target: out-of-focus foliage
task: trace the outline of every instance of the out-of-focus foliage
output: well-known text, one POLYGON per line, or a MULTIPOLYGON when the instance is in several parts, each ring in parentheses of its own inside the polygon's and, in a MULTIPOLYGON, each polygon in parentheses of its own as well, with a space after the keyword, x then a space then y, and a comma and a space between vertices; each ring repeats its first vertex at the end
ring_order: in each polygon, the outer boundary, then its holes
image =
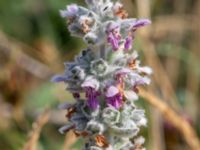
MULTIPOLYGON (((84 5, 84 1, 80 0, 7 0, 1 0, 0 3, 0 149, 9 150, 18 150, 23 148, 28 139, 28 133, 32 132, 33 124, 40 113, 48 108, 50 117, 48 121, 41 130, 39 139, 37 140, 38 150, 43 150, 78 149, 80 141, 75 144, 72 149, 67 146, 74 143, 73 141, 65 140, 65 136, 59 134, 57 129, 65 123, 65 113, 57 109, 57 105, 65 100, 71 102, 72 96, 65 92, 63 84, 57 85, 51 84, 49 80, 51 76, 64 70, 63 62, 71 60, 74 56, 84 45, 79 39, 70 37, 65 25, 65 21, 59 15, 59 9, 63 9, 66 5, 73 2, 84 5)), ((172 103, 172 107, 195 127, 196 132, 200 135, 200 112, 198 109, 200 105, 200 70, 199 65, 200 49, 200 4, 199 0, 149 0, 152 20, 151 32, 148 38, 154 45, 156 52, 156 58, 161 59, 161 66, 154 68, 154 72, 158 72, 163 69, 172 85, 176 98, 167 91, 169 88, 159 75, 154 75, 153 80, 155 86, 151 89, 168 103, 172 103), (163 94, 163 88, 167 92, 163 94)), ((165 147, 168 150, 189 150, 179 132, 168 122, 167 122, 156 112, 145 101, 141 100, 141 105, 146 108, 149 123, 148 128, 142 131, 147 140, 146 144, 149 150, 153 149, 161 143, 160 150, 165 147)), ((146 61, 145 56, 150 55, 148 51, 143 49, 149 45, 138 36, 135 43, 135 48, 138 49, 144 63, 148 65, 155 60, 146 61)), ((138 11, 147 11, 139 9, 138 0, 122 0, 131 16, 138 17, 138 11)), ((148 2, 148 0, 139 0, 141 1, 148 2)))

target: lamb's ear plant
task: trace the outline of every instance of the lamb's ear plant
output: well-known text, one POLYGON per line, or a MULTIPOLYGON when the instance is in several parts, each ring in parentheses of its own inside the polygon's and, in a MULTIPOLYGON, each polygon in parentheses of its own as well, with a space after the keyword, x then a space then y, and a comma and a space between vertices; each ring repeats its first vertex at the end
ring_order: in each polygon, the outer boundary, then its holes
POLYGON ((61 10, 60 12, 61 16, 67 20, 68 29, 72 35, 82 38, 87 45, 86 49, 82 50, 80 54, 75 57, 74 61, 65 63, 65 71, 63 75, 57 75, 52 78, 52 82, 65 82, 67 85, 67 90, 71 92, 75 100, 75 102, 71 104, 64 104, 59 107, 67 110, 68 123, 59 130, 63 134, 72 129, 77 136, 82 136, 85 140, 85 145, 83 146, 83 150, 143 150, 144 137, 138 136, 141 127, 146 126, 147 122, 144 109, 138 109, 134 102, 138 99, 138 86, 150 84, 150 80, 148 77, 152 72, 151 68, 140 66, 137 53, 132 46, 135 36, 135 31, 139 28, 151 23, 148 19, 136 19, 128 18, 127 12, 123 9, 123 5, 118 1, 112 2, 109 0, 86 0, 87 8, 73 4, 67 6, 66 10, 61 10), (84 93, 84 96, 80 96, 84 93))

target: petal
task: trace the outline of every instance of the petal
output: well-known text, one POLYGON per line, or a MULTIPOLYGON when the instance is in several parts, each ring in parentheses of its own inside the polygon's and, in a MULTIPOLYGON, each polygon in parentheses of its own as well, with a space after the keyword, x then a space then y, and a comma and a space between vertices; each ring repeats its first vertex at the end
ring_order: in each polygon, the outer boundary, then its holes
POLYGON ((115 29, 118 29, 120 26, 120 24, 115 22, 110 22, 107 27, 106 33, 107 32, 108 33, 115 29))
POLYGON ((67 79, 68 78, 63 75, 56 75, 51 78, 51 82, 63 82, 67 80, 67 79))
POLYGON ((117 109, 119 109, 121 106, 122 105, 121 100, 117 100, 113 101, 113 106, 117 109))
POLYGON ((116 38, 112 35, 114 34, 109 34, 108 38, 108 42, 112 45, 113 50, 117 50, 119 47, 119 42, 118 38, 116 38))
POLYGON ((112 97, 118 94, 119 93, 119 89, 118 88, 114 86, 110 86, 107 90, 106 93, 106 97, 109 97, 107 98, 112 97))
POLYGON ((137 100, 138 98, 138 96, 135 92, 131 91, 124 91, 124 96, 125 96, 127 100, 132 100, 130 101, 134 100, 137 100))
POLYGON ((78 10, 78 6, 75 4, 70 4, 72 5, 68 5, 67 8, 68 12, 76 14, 78 10))
POLYGON ((139 67, 138 70, 140 73, 144 73, 148 75, 152 74, 153 72, 153 70, 149 67, 139 67))
POLYGON ((142 77, 142 78, 136 81, 136 85, 142 85, 146 84, 149 85, 151 81, 148 77, 142 77))
POLYGON ((95 98, 93 99, 88 99, 88 101, 87 102, 89 107, 94 110, 95 109, 97 109, 99 105, 99 101, 95 98))
POLYGON ((140 19, 135 22, 133 24, 132 28, 137 28, 142 27, 146 25, 148 25, 152 22, 148 19, 140 19))
POLYGON ((124 48, 127 50, 131 49, 133 40, 134 39, 130 36, 128 36, 125 41, 124 48))
POLYGON ((119 48, 119 44, 117 40, 113 40, 111 44, 112 44, 113 50, 115 50, 115 51, 119 48))
POLYGON ((99 81, 94 78, 95 77, 89 76, 89 78, 88 76, 82 84, 81 87, 84 88, 90 87, 96 90, 98 90, 99 86, 99 81))
POLYGON ((121 75, 125 75, 131 72, 131 70, 127 68, 123 68, 121 69, 117 71, 116 71, 115 75, 118 75, 116 76, 121 75))

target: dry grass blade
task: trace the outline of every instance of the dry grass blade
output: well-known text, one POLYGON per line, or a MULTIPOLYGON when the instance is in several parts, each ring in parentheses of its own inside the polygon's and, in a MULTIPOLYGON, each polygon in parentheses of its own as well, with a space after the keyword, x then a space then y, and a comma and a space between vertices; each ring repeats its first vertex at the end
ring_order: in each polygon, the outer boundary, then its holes
POLYGON ((148 91, 146 91, 142 89, 140 89, 140 96, 141 96, 148 102, 159 110, 165 118, 179 130, 183 135, 185 139, 185 140, 190 147, 191 150, 200 150, 200 145, 199 140, 194 130, 188 122, 181 117, 173 110, 162 100, 158 97, 152 93, 148 91))
POLYGON ((39 138, 41 131, 41 130, 46 123, 48 122, 49 118, 49 112, 50 111, 46 110, 37 118, 39 119, 35 120, 37 121, 33 123, 33 128, 30 134, 30 136, 27 142, 26 142, 24 147, 23 150, 37 150, 37 142, 39 138))

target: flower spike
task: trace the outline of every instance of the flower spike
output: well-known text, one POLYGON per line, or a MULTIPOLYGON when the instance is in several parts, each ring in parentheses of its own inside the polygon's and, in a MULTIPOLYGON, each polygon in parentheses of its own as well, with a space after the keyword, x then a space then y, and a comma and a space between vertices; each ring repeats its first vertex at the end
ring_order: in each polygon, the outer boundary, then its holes
POLYGON ((85 140, 85 145, 83 146, 83 150, 132 150, 143 149, 144 138, 138 138, 137 136, 141 127, 146 126, 147 122, 144 110, 136 107, 135 102, 138 98, 139 86, 147 85, 151 83, 148 75, 152 74, 152 69, 145 66, 140 66, 140 63, 137 52, 132 50, 136 30, 151 23, 151 21, 147 19, 134 19, 128 18, 128 13, 124 10, 123 6, 118 0, 114 2, 110 0, 86 0, 87 8, 73 4, 67 6, 66 10, 61 10, 60 12, 61 16, 67 19, 67 25, 71 35, 79 37, 87 44, 87 48, 82 50, 80 54, 76 56, 73 62, 65 63, 65 71, 63 75, 57 75, 52 78, 51 82, 63 82, 67 84, 67 89, 73 95, 75 102, 71 104, 66 103, 58 107, 67 111, 68 124, 62 127, 59 131, 63 134, 72 129, 76 136, 82 136, 85 140))

